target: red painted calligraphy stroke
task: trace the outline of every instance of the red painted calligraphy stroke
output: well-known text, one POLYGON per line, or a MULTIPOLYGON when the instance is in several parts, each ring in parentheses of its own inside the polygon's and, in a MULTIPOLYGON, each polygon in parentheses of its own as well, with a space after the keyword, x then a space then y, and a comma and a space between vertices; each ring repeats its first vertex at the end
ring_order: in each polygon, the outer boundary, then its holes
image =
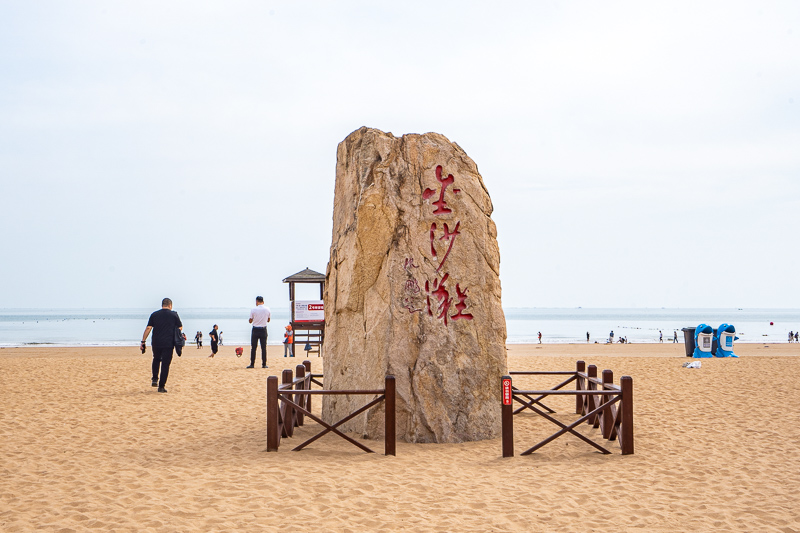
POLYGON ((437 274, 438 273, 446 261, 452 249, 455 240, 455 236, 460 235, 460 221, 458 221, 455 228, 454 228, 453 232, 449 232, 449 229, 447 223, 444 223, 444 234, 439 240, 449 240, 450 242, 449 246, 446 253, 443 258, 436 270, 437 274))
MULTIPOLYGON (((452 213, 451 209, 447 207, 447 202, 443 199, 448 186, 454 184, 454 178, 452 174, 449 174, 447 178, 442 178, 443 169, 442 165, 438 165, 435 171, 437 179, 442 185, 438 200, 434 201, 433 203, 436 207, 433 213, 436 214, 443 214, 452 213)), ((423 192, 423 199, 429 199, 435 195, 436 191, 432 189, 425 189, 423 192)), ((460 190, 454 190, 454 192, 460 192, 460 190)))
POLYGON ((456 285, 456 292, 458 301, 455 306, 457 313, 451 317, 451 320, 456 320, 460 319, 473 320, 474 316, 470 313, 464 313, 465 308, 468 306, 464 303, 467 297, 467 287, 462 292, 458 283, 456 285))
POLYGON ((434 247, 435 232, 437 228, 436 222, 431 224, 430 233, 430 240, 431 252, 434 257, 436 257, 437 253, 434 247))

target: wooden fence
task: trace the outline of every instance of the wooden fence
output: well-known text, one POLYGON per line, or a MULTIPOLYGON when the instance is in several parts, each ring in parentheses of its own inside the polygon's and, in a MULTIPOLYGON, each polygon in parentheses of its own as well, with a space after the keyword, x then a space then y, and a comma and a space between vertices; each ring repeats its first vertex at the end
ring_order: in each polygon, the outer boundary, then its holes
POLYGON ((295 427, 304 426, 306 416, 326 428, 294 448, 293 451, 299 451, 328 433, 333 433, 368 453, 375 453, 370 448, 339 431, 337 427, 383 401, 385 414, 385 424, 384 451, 385 455, 396 455, 395 398, 395 378, 391 375, 385 376, 385 388, 374 390, 312 390, 310 385, 315 384, 322 387, 323 383, 317 380, 324 375, 311 373, 311 362, 307 360, 301 365, 297 365, 295 378, 291 369, 284 370, 280 386, 276 376, 267 377, 267 451, 278 451, 281 439, 293 437, 295 427), (334 424, 330 425, 311 413, 312 399, 316 395, 379 395, 378 397, 334 424))
POLYGON ((584 422, 595 428, 601 428, 602 437, 610 441, 618 440, 623 455, 634 454, 633 405, 633 386, 631 377, 623 375, 618 386, 613 384, 613 374, 611 370, 603 370, 601 380, 597 376, 597 369, 595 365, 590 365, 587 370, 584 361, 577 361, 576 371, 548 371, 514 372, 502 378, 502 445, 503 457, 514 457, 514 417, 528 409, 560 427, 560 430, 522 453, 521 455, 528 455, 566 433, 570 433, 605 454, 612 453, 574 429, 584 422), (581 416, 568 426, 551 416, 555 411, 541 402, 546 396, 575 395, 575 413, 581 416), (519 390, 513 386, 511 375, 560 375, 569 377, 551 389, 545 390, 519 390), (575 390, 564 390, 563 387, 575 381, 575 390), (514 401, 521 405, 514 410, 514 401))

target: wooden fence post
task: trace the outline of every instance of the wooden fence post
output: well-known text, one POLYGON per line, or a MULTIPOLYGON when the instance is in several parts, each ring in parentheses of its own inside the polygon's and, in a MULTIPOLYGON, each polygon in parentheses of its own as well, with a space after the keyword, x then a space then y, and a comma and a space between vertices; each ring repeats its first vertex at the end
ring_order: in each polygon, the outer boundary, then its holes
MULTIPOLYGON (((611 434, 612 428, 614 423, 611 406, 610 404, 601 412, 601 428, 602 434, 605 439, 609 439, 611 434)), ((602 371, 603 390, 610 390, 610 387, 607 387, 608 384, 613 384, 613 371, 607 369, 602 371)), ((600 400, 604 403, 607 403, 612 398, 607 396, 600 400)))
MULTIPOLYGON (((296 367, 296 377, 299 379, 305 377, 305 366, 299 363, 296 367)), ((306 397, 311 395, 295 395, 295 402, 304 407, 304 401, 306 397)), ((304 426, 304 414, 301 412, 297 412, 297 426, 304 426)), ((305 389, 305 379, 301 382, 298 382, 296 386, 296 390, 301 390, 305 389)))
MULTIPOLYGON (((587 397, 587 413, 592 411, 599 405, 596 405, 596 399, 594 395, 589 394, 587 397)), ((597 378, 597 369, 596 365, 589 365, 587 373, 588 378, 597 378)), ((597 415, 593 415, 587 419, 587 424, 597 427, 596 422, 598 418, 597 415)), ((587 390, 597 390, 597 385, 587 378, 587 390)))
POLYGON ((512 378, 507 375, 502 377, 501 384, 501 409, 502 431, 502 449, 503 457, 514 457, 513 413, 513 397, 512 378))
MULTIPOLYGON (((307 359, 303 363, 306 371, 306 375, 308 375, 307 381, 309 391, 311 388, 311 361, 307 359)), ((312 404, 312 395, 308 394, 310 395, 305 395, 306 399, 305 408, 310 412, 312 412, 311 406, 312 404)))
POLYGON ((278 451, 279 444, 278 425, 278 400, 277 396, 278 384, 277 376, 269 376, 267 379, 267 451, 278 451))
POLYGON ((621 453, 625 455, 634 453, 634 439, 633 416, 633 389, 632 378, 629 376, 623 376, 620 380, 620 384, 622 397, 620 439, 621 453))
MULTIPOLYGON (((293 408, 284 401, 283 406, 285 407, 284 416, 284 437, 292 437, 295 423, 294 412, 293 408)), ((291 369, 286 369, 282 371, 282 385, 289 385, 286 389, 291 389, 291 384, 293 380, 293 373, 291 369)), ((293 400, 293 395, 288 395, 287 399, 293 400)))
MULTIPOLYGON (((584 378, 578 375, 580 373, 585 373, 585 362, 578 360, 576 367, 576 390, 585 390, 585 385, 584 378)), ((576 394, 576 406, 575 413, 579 415, 583 415, 584 397, 582 394, 576 394)))
POLYGON ((396 456, 396 412, 395 395, 396 391, 395 384, 395 378, 392 374, 385 377, 385 393, 384 407, 385 413, 385 455, 396 456))

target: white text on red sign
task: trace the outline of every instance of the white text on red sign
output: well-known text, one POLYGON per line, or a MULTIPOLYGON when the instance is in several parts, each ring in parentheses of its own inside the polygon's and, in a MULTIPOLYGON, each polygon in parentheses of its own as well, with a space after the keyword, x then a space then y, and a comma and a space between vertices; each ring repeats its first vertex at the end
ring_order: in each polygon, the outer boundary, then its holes
POLYGON ((503 389, 503 405, 512 405, 512 387, 510 379, 503 379, 502 387, 503 389))

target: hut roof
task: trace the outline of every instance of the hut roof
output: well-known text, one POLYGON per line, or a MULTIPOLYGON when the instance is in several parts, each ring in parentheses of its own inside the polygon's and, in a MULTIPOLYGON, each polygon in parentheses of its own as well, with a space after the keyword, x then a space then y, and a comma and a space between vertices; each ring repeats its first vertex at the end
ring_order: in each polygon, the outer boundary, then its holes
POLYGON ((325 275, 309 269, 307 268, 282 280, 284 284, 285 283, 294 282, 299 283, 315 283, 324 282, 326 277, 325 275))

